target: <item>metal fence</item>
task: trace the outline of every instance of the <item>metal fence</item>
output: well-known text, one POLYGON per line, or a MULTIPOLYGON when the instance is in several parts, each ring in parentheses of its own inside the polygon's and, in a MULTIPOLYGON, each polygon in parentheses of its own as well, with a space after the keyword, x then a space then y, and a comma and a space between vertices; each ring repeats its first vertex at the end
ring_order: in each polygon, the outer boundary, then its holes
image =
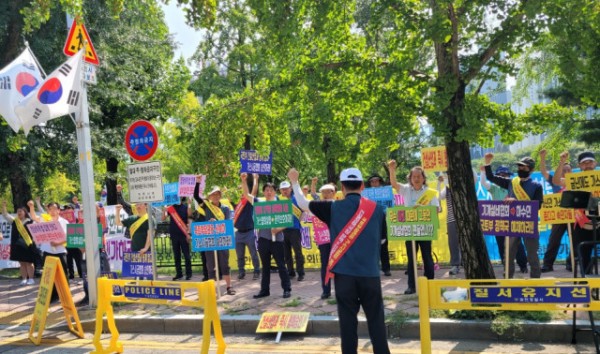
MULTIPOLYGON (((156 255, 156 267, 175 267, 175 262, 169 232, 169 222, 162 222, 157 224, 155 232, 154 244, 156 255)), ((200 252, 191 252, 192 266, 202 266, 202 261, 200 252)), ((183 265, 183 258, 182 263, 183 265)))

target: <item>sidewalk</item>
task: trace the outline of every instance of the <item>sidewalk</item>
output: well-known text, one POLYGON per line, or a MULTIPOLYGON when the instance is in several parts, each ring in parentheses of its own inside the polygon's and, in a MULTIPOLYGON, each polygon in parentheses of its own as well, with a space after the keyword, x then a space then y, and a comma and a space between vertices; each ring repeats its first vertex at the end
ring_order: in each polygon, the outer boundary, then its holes
MULTIPOLYGON (((259 292, 260 280, 252 280, 251 274, 243 280, 237 280, 237 271, 232 273, 232 283, 237 295, 222 295, 218 300, 218 306, 225 333, 254 333, 260 314, 269 311, 306 311, 311 313, 311 323, 308 333, 337 334, 338 330, 335 297, 321 301, 320 273, 315 270, 307 271, 305 281, 299 282, 296 277, 292 281, 292 297, 287 299, 283 299, 278 274, 271 273, 271 296, 256 300, 251 296, 259 292)), ((126 332, 130 331, 159 332, 177 331, 183 328, 190 332, 196 332, 197 326, 189 326, 194 322, 200 323, 202 311, 198 309, 179 306, 132 304, 120 304, 114 307, 119 330, 126 332), (139 319, 144 319, 144 326, 139 326, 139 319)), ((21 286, 18 279, 0 278, 0 325, 29 325, 34 308, 37 294, 37 285, 21 286)), ((391 277, 382 276, 382 283, 386 315, 399 311, 404 313, 406 319, 418 319, 418 295, 403 295, 404 291, 407 287, 407 277, 402 269, 394 269, 391 277)), ((77 310, 87 332, 92 331, 96 312, 91 307, 82 307, 77 310)), ((65 323, 60 305, 56 303, 50 307, 46 328, 65 323)), ((81 279, 74 279, 70 284, 75 303, 84 297, 81 279)), ((566 278, 572 275, 565 270, 565 265, 556 265, 553 272, 543 274, 543 278, 558 277, 566 278)), ((459 321, 441 320, 443 324, 441 331, 452 338, 452 325, 459 321)), ((449 275, 449 266, 435 271, 436 279, 446 279, 455 277, 449 275)), ((418 323, 416 329, 408 327, 403 329, 403 333, 418 336, 418 323)), ((502 275, 503 269, 499 265, 494 267, 497 277, 502 275)), ((564 338, 569 341, 562 332, 571 333, 562 327, 561 334, 555 339, 564 338)), ((172 276, 160 275, 159 280, 170 281, 172 276)), ((186 293, 185 298, 195 298, 197 293, 186 293)), ((201 275, 194 275, 191 281, 201 281, 201 275)), ((456 278, 465 279, 462 269, 456 278)), ((524 278, 527 274, 517 273, 516 278, 524 278)), ((225 294, 225 286, 222 280, 221 294, 225 294)), ((461 326, 462 333, 467 327, 461 326)))

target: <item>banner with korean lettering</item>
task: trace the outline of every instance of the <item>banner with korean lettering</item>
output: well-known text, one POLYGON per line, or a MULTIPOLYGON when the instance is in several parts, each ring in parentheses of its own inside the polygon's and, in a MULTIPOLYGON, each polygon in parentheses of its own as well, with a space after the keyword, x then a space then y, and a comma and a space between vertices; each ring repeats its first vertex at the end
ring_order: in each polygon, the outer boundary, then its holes
POLYGON ((586 171, 573 173, 569 173, 565 175, 565 184, 567 190, 580 191, 584 191, 591 192, 593 197, 600 197, 600 170, 593 170, 591 171, 586 171))
POLYGON ((384 206, 385 208, 393 206, 395 199, 392 188, 391 186, 384 186, 382 187, 365 188, 362 192, 362 196, 370 200, 374 201, 378 204, 384 206))
MULTIPOLYGON (((196 183, 196 175, 179 175, 178 191, 177 195, 180 197, 193 197, 195 187, 196 183)), ((202 181, 200 184, 200 188, 199 192, 201 196, 204 193, 205 183, 206 176, 202 175, 202 181)))
MULTIPOLYGON (((130 252, 131 240, 125 237, 125 226, 117 226, 115 222, 116 207, 112 205, 110 206, 105 206, 104 209, 106 224, 105 249, 110 265, 110 269, 114 271, 121 271, 123 256, 125 252, 130 252)), ((121 208, 120 216, 121 220, 125 220, 129 215, 121 208)))
POLYGON ((163 184, 163 190, 164 198, 162 202, 153 202, 152 205, 154 207, 174 205, 179 203, 179 198, 178 194, 179 188, 179 184, 180 183, 176 182, 171 183, 163 184))
POLYGON ((316 244, 319 245, 330 243, 330 234, 328 226, 322 221, 315 216, 312 220, 313 222, 312 227, 313 225, 314 239, 316 244))
POLYGON ((305 332, 306 330, 310 314, 309 312, 264 312, 262 315, 257 328, 256 333, 266 333, 289 332, 305 332))
POLYGON ((272 165, 273 155, 271 151, 268 156, 260 156, 257 151, 253 150, 240 150, 239 156, 240 160, 241 168, 240 173, 254 173, 266 175, 271 175, 272 171, 272 165))
POLYGON ((536 201, 515 201, 511 202, 499 201, 479 201, 478 204, 480 220, 483 233, 501 236, 516 237, 524 237, 535 238, 539 237, 538 228, 538 215, 539 203, 536 201))
MULTIPOLYGON (((84 224, 67 224, 67 248, 85 248, 85 243, 84 224)), ((98 224, 98 248, 102 248, 102 234, 103 236, 102 228, 102 224, 98 224)))
POLYGON ((396 240, 409 241, 413 240, 418 241, 425 241, 436 240, 438 235, 439 221, 438 214, 436 206, 420 206, 414 207, 396 206, 387 209, 386 214, 388 234, 388 241, 396 240))
POLYGON ((445 146, 437 146, 439 147, 421 148, 421 161, 423 169, 428 172, 440 172, 447 171, 448 167, 446 148, 445 146))
POLYGON ((50 222, 45 222, 29 224, 26 226, 29 230, 37 245, 40 245, 44 243, 57 242, 66 242, 66 235, 59 221, 48 221, 50 222))
POLYGON ((229 219, 225 220, 202 222, 195 222, 191 224, 192 242, 192 248, 193 252, 234 249, 235 247, 235 238, 234 233, 233 220, 229 219))
POLYGON ((132 277, 135 278, 142 278, 150 280, 153 279, 152 257, 152 253, 141 254, 137 252, 123 252, 122 269, 122 278, 132 277))
POLYGON ((560 205, 562 194, 560 193, 556 193, 552 194, 544 195, 544 200, 542 206, 542 208, 539 212, 540 220, 540 224, 566 224, 575 222, 574 209, 565 208, 561 208, 560 205))
POLYGON ((291 200, 277 200, 275 201, 267 201, 254 203, 254 224, 256 229, 264 229, 284 227, 292 227, 293 223, 292 204, 291 200))
MULTIPOLYGON (((10 253, 11 233, 12 223, 8 222, 1 214, 0 217, 0 229, 2 233, 3 238, 0 242, 0 269, 7 268, 18 268, 20 263, 10 260, 10 253)), ((16 214, 11 216, 16 217, 16 214)))
POLYGON ((524 287, 502 286, 479 286, 470 288, 470 298, 472 303, 488 303, 492 304, 521 303, 556 303, 561 304, 590 303, 590 290, 588 286, 568 285, 560 286, 537 286, 524 287))

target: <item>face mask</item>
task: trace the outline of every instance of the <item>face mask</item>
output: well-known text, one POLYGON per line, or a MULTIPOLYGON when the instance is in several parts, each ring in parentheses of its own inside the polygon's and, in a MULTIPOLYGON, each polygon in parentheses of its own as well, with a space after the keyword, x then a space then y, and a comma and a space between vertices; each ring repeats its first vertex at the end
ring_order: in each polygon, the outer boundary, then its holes
POLYGON ((518 170, 518 176, 521 178, 525 178, 529 177, 530 173, 529 171, 518 170))

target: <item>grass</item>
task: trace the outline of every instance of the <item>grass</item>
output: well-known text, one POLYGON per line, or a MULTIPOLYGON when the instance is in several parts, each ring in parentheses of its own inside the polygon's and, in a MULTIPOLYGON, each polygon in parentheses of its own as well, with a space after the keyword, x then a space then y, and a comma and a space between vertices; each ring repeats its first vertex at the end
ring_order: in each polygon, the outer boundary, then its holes
POLYGON ((386 316, 386 322, 390 327, 390 333, 396 333, 405 325, 407 321, 414 319, 418 319, 418 314, 410 314, 406 312, 399 310, 401 311, 395 311, 390 314, 386 316))
POLYGON ((20 276, 20 272, 19 268, 3 268, 5 269, 0 269, 0 277, 11 278, 19 278, 20 276))
POLYGON ((295 298, 287 302, 280 305, 282 307, 297 307, 301 305, 302 303, 300 300, 300 298, 295 298))

